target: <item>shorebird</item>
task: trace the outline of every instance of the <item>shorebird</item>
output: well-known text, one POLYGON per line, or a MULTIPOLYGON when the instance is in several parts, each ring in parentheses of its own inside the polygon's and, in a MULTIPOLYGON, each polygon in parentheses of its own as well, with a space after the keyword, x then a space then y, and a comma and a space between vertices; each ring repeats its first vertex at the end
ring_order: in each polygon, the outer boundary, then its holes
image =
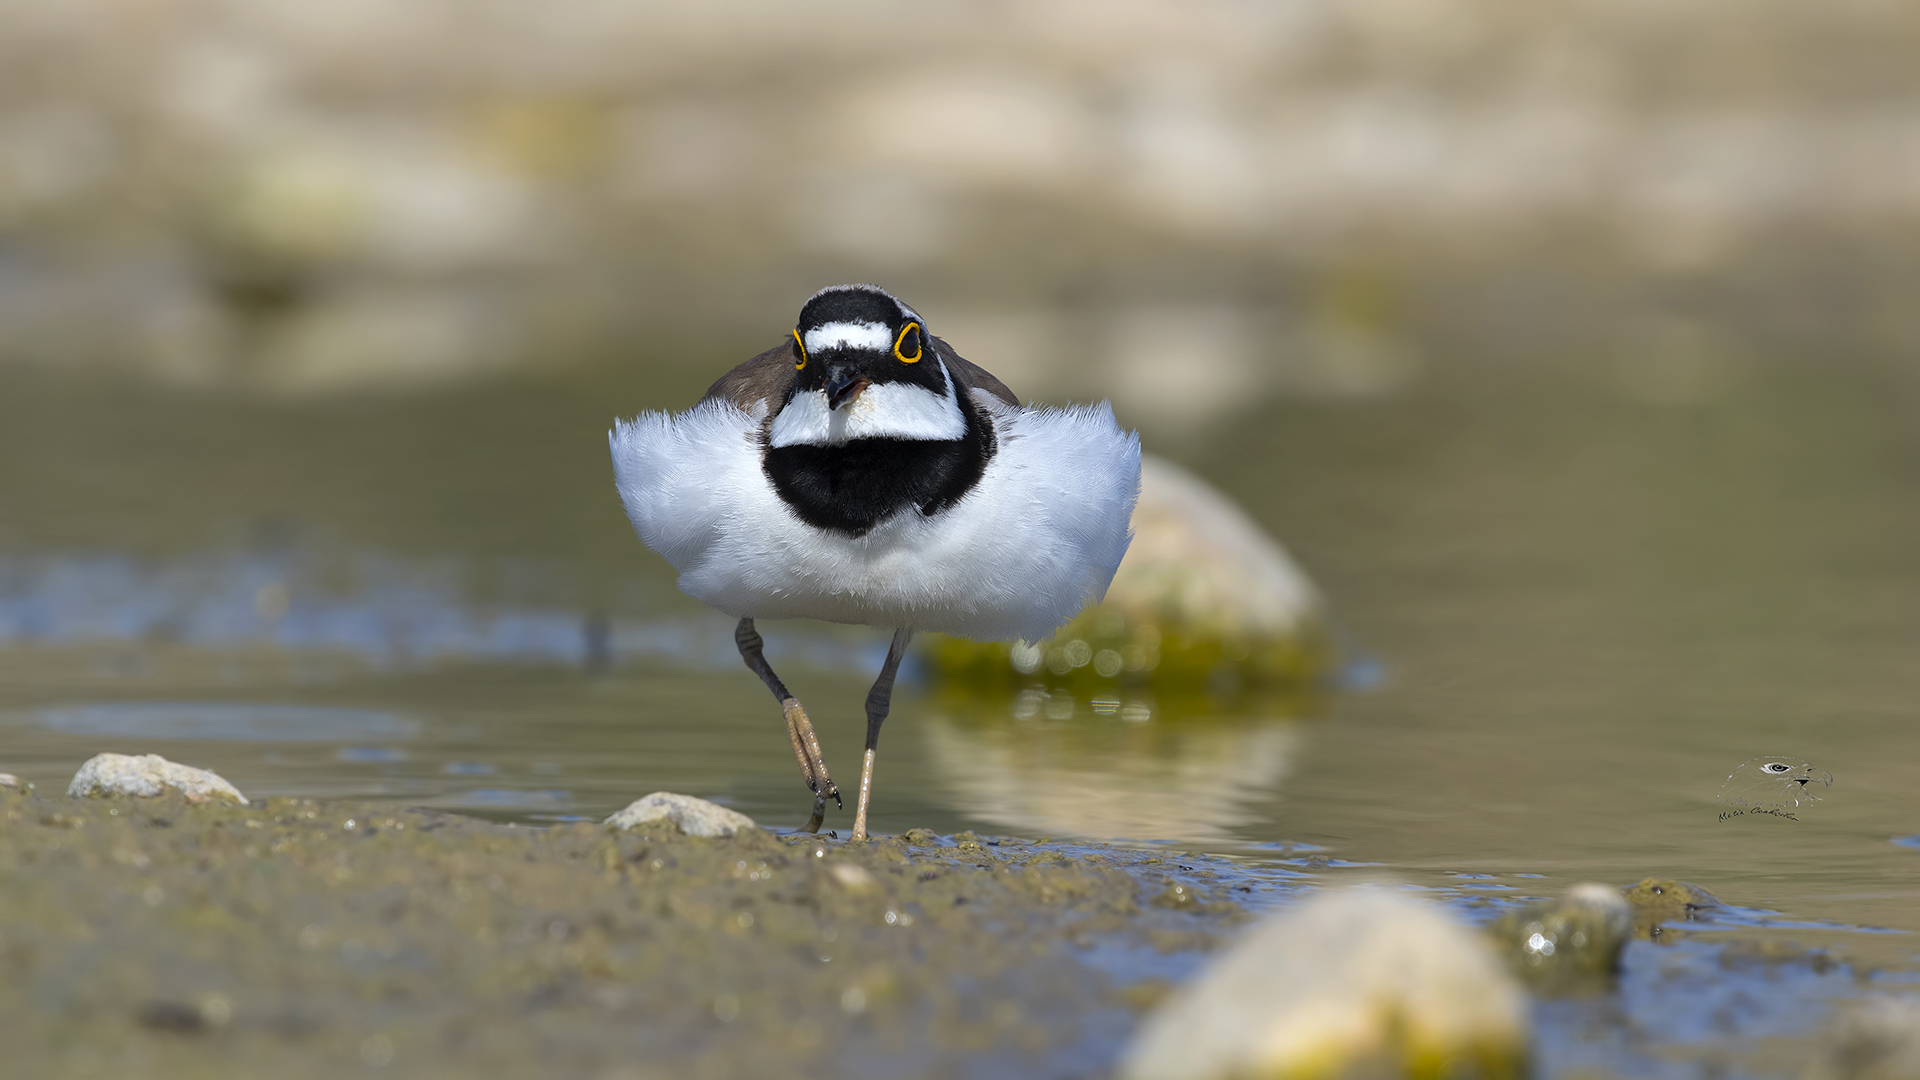
POLYGON ((865 840, 877 745, 901 659, 916 631, 937 631, 980 640, 1039 641, 1104 593, 1130 541, 1129 523, 1139 484, 1139 439, 1119 429, 1109 406, 1026 407, 1005 384, 932 335, 917 311, 876 285, 843 285, 810 296, 786 340, 727 372, 685 413, 646 412, 615 425, 610 440, 617 490, 638 536, 676 569, 681 590, 739 620, 735 636, 742 659, 780 702, 798 764, 815 800, 807 831, 818 832, 830 798, 843 807, 805 710, 767 663, 755 618, 806 618, 892 629, 892 645, 866 701, 867 736, 852 839, 865 840))

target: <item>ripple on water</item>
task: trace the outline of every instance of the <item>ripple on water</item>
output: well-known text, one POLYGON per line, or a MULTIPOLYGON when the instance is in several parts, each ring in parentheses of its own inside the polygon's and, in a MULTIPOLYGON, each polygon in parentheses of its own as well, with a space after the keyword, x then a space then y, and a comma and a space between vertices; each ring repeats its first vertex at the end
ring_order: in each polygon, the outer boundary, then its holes
POLYGON ((410 737, 419 730, 419 722, 390 712, 364 709, 260 703, 194 702, 109 702, 46 708, 32 714, 35 723, 49 730, 80 736, 254 742, 313 742, 376 741, 410 737))

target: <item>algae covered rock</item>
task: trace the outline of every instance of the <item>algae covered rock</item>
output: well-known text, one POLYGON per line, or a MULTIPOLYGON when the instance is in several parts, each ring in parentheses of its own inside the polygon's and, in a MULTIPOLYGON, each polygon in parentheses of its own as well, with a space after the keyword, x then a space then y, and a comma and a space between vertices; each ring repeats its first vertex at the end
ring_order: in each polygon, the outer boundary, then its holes
POLYGON ((637 800, 608 818, 604 824, 615 829, 629 829, 659 821, 670 822, 686 835, 701 837, 720 837, 731 836, 742 830, 758 828, 756 823, 748 816, 706 800, 677 793, 655 792, 637 800))
POLYGON ((1526 996, 1485 940, 1432 906, 1387 889, 1368 888, 1324 894, 1262 923, 1148 1018, 1118 1073, 1123 1080, 1211 1080, 1238 1077, 1438 1076, 1521 1077, 1527 1069, 1528 1019, 1526 996))
POLYGON ((1631 906, 1639 923, 1655 923, 1676 920, 1690 921, 1698 918, 1701 913, 1720 906, 1720 900, 1703 888, 1683 881, 1648 877, 1625 889, 1624 896, 1631 906))
POLYGON ((1620 953, 1634 932, 1633 909, 1617 888, 1588 882, 1573 887, 1562 900, 1528 906, 1510 913, 1487 929, 1490 936, 1516 972, 1537 990, 1560 993, 1601 989, 1609 986, 1618 969, 1620 953))
POLYGON ((1283 548, 1227 497, 1182 468, 1150 455, 1143 457, 1140 497, 1133 518, 1134 538, 1106 596, 1042 643, 980 643, 938 638, 930 649, 933 673, 949 685, 982 691, 1042 687, 1090 698, 1133 691, 1229 693, 1251 687, 1296 686, 1310 681, 1327 667, 1329 653, 1322 636, 1322 604, 1317 591, 1283 548))
POLYGON ((180 792, 190 802, 223 801, 246 805, 248 801, 233 785, 212 771, 174 763, 158 755, 129 755, 102 753, 85 762, 69 785, 68 796, 79 798, 97 796, 157 797, 169 789, 180 792))

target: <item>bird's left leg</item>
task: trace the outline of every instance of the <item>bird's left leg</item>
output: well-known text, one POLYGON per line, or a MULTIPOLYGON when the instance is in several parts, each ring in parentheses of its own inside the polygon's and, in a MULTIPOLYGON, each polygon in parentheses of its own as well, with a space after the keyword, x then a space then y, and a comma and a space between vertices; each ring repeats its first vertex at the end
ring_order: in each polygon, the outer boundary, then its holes
POLYGON ((866 709, 868 723, 863 768, 852 841, 867 840, 867 817, 879 730, 889 712, 891 694, 899 666, 914 632, 911 628, 900 628, 895 631, 885 663, 867 698, 866 709))

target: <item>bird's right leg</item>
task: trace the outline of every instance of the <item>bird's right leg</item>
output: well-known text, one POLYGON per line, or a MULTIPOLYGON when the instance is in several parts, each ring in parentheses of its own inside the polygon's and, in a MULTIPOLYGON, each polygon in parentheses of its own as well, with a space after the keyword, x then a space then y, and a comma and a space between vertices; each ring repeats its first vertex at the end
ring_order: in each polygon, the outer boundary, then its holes
POLYGON ((837 807, 843 807, 837 787, 830 778, 814 729, 802 706, 786 687, 763 657, 763 642, 751 617, 743 617, 736 628, 736 643, 746 666, 760 678, 780 703, 786 720, 790 741, 806 782, 814 796, 814 808, 805 831, 817 833, 823 822, 827 797, 832 797, 837 807))

